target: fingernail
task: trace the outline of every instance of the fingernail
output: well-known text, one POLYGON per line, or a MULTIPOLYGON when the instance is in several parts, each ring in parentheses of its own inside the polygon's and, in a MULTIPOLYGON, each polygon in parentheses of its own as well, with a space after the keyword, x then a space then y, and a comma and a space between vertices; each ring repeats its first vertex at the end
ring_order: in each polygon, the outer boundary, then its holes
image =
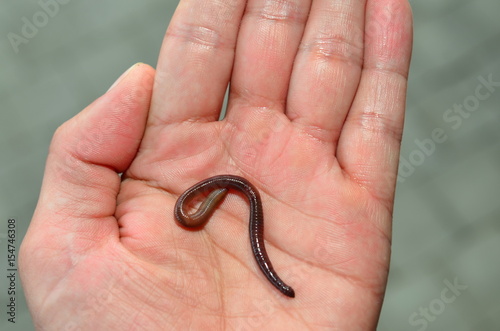
POLYGON ((127 74, 139 64, 141 63, 135 63, 122 74, 111 86, 107 91, 108 92, 116 86, 125 78, 127 74))

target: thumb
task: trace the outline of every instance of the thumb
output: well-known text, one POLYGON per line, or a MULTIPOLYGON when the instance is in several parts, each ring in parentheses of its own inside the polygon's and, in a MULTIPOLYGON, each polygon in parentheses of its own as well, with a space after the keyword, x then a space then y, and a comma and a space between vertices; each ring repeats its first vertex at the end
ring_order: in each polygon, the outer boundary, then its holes
POLYGON ((155 71, 150 66, 143 64, 136 64, 125 73, 111 89, 81 112, 57 129, 50 146, 40 197, 31 223, 20 250, 20 267, 25 266, 25 277, 30 271, 34 273, 46 268, 55 268, 62 271, 95 245, 102 245, 102 240, 118 238, 118 226, 113 216, 120 184, 119 173, 127 169, 137 153, 145 128, 150 102, 155 71), (57 266, 45 265, 49 256, 58 261, 57 266))

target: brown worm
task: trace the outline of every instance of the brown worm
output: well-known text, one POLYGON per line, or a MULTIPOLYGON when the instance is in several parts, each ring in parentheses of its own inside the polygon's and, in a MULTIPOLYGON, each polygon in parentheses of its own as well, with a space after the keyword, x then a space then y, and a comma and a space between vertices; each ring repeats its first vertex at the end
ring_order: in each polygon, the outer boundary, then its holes
POLYGON ((250 211, 249 226, 250 242, 254 257, 261 270, 268 280, 280 291, 285 295, 289 297, 295 297, 295 293, 293 289, 282 281, 275 271, 270 261, 264 245, 263 232, 264 227, 263 210, 260 196, 256 188, 246 179, 238 176, 228 175, 219 175, 204 180, 196 184, 184 192, 177 200, 174 210, 174 215, 177 221, 182 225, 188 227, 198 227, 207 221, 214 209, 227 193, 229 189, 234 189, 243 193, 248 199, 250 203, 250 211), (189 201, 202 192, 210 192, 197 211, 188 215, 184 209, 185 202, 189 201))

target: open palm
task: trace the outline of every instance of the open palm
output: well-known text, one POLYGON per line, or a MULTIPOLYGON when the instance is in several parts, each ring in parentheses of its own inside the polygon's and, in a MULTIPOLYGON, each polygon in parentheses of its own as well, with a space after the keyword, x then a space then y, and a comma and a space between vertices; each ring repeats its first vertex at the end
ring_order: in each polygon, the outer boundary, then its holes
POLYGON ((384 294, 390 257, 391 219, 411 44, 411 17, 407 0, 327 1, 181 1, 167 32, 156 71, 145 65, 136 65, 107 93, 57 130, 52 142, 39 203, 21 249, 21 275, 33 320, 39 329, 83 329, 200 330, 235 329, 303 330, 307 329, 368 330, 376 326, 384 294), (263 276, 253 258, 248 237, 248 201, 232 190, 204 228, 188 232, 174 221, 173 207, 179 195, 198 181, 219 174, 243 175, 259 189, 263 202, 267 251, 279 276, 297 293, 294 299, 283 296, 263 276), (231 81, 227 116, 218 122, 227 82, 231 81))

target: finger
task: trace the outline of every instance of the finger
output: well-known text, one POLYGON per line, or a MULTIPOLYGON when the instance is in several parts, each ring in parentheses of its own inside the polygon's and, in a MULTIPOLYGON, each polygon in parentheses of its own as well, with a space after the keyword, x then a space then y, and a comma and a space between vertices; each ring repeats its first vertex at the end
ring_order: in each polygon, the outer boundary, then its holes
POLYGON ((167 30, 161 50, 157 68, 150 122, 154 124, 171 123, 183 121, 190 119, 201 120, 216 120, 219 115, 233 65, 234 51, 238 28, 245 5, 245 0, 225 0, 215 1, 193 0, 181 0, 167 30))
POLYGON ((363 40, 365 1, 353 0, 319 0, 313 2, 307 26, 298 52, 290 87, 287 110, 287 115, 294 123, 302 128, 315 138, 331 143, 335 146, 346 115, 350 107, 358 86, 363 57, 363 40))
POLYGON ((266 0, 249 0, 239 33, 234 72, 231 82, 230 100, 231 104, 229 115, 235 104, 256 107, 274 108, 283 112, 291 73, 296 52, 302 36, 311 1, 297 0, 270 1, 266 0))
POLYGON ((79 252, 100 244, 100 239, 109 238, 111 233, 118 237, 118 226, 113 216, 116 204, 116 198, 120 184, 119 173, 124 171, 131 163, 138 149, 143 134, 151 97, 154 69, 144 64, 136 64, 120 78, 120 81, 105 94, 76 116, 61 126, 54 135, 50 148, 41 192, 37 208, 27 235, 37 241, 37 238, 73 252, 79 252))
POLYGON ((365 35, 365 57, 360 85, 351 110, 342 131, 337 156, 340 164, 349 175, 362 185, 369 189, 373 195, 382 201, 392 210, 392 205, 403 124, 408 71, 410 62, 412 39, 412 23, 411 10, 407 0, 373 0, 367 2, 367 17, 365 35))

